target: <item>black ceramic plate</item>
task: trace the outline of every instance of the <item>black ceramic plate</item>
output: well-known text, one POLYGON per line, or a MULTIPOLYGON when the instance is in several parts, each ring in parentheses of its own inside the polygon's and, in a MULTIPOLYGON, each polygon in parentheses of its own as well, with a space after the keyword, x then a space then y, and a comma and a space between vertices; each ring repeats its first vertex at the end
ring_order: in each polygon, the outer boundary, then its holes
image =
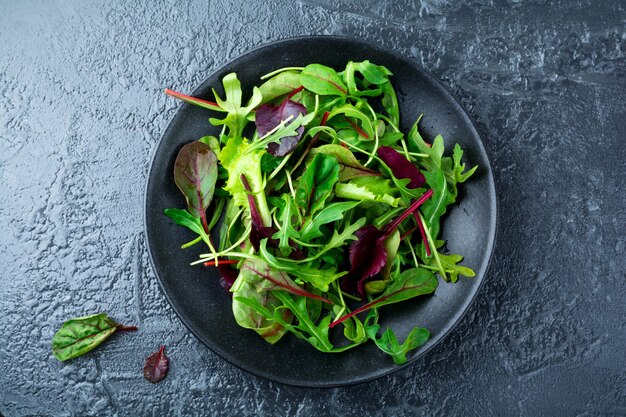
MULTIPOLYGON (((393 72, 392 81, 398 93, 403 131, 407 132, 420 114, 424 113, 422 133, 432 140, 438 132, 444 136, 447 153, 457 141, 465 150, 465 157, 469 166, 480 165, 472 179, 461 187, 460 205, 454 207, 444 221, 442 233, 451 251, 465 255, 465 264, 473 268, 477 274, 475 278, 461 278, 456 284, 441 283, 434 296, 381 308, 381 326, 391 326, 402 340, 415 324, 428 328, 433 336, 425 345, 412 354, 409 363, 425 354, 445 337, 468 309, 483 281, 493 249, 496 225, 496 198, 493 178, 487 154, 473 123, 454 97, 431 75, 413 62, 387 50, 353 39, 333 37, 310 37, 285 40, 256 49, 227 64, 213 74, 193 92, 193 96, 213 100, 211 88, 215 88, 223 97, 221 78, 232 71, 237 72, 247 98, 253 86, 260 83, 259 76, 281 67, 320 63, 341 70, 349 60, 357 61, 368 60, 385 66, 393 72)), ((180 318, 197 337, 222 358, 258 376, 292 385, 314 387, 330 387, 366 381, 400 369, 371 342, 341 354, 323 354, 289 334, 273 346, 263 341, 255 332, 239 327, 233 319, 230 295, 220 286, 217 271, 200 266, 190 267, 189 263, 197 259, 200 248, 181 250, 180 245, 194 238, 186 230, 172 223, 162 212, 167 207, 184 207, 184 201, 173 180, 173 164, 179 148, 184 144, 208 134, 215 134, 219 131, 209 124, 210 111, 183 104, 167 128, 153 158, 147 186, 145 220, 148 245, 154 269, 166 297, 180 318)))

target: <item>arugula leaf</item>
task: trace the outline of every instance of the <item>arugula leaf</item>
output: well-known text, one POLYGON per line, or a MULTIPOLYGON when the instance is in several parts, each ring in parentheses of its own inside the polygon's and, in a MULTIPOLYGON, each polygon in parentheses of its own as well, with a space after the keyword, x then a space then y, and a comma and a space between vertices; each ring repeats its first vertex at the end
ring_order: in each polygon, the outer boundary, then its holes
POLYGON ((430 337, 430 333, 427 329, 419 327, 414 327, 403 343, 399 343, 395 334, 391 328, 387 328, 385 332, 378 339, 377 335, 381 327, 377 322, 378 314, 375 308, 370 313, 365 321, 364 327, 368 337, 374 341, 381 350, 391 356, 395 364, 403 364, 407 362, 406 356, 408 352, 417 348, 425 343, 430 337), (376 317, 375 322, 371 323, 372 317, 376 317))
POLYGON ((345 97, 347 94, 347 88, 336 72, 336 71, 329 67, 319 64, 310 64, 303 69, 300 75, 301 82, 304 87, 316 94, 324 96, 327 95, 331 95, 345 97))
POLYGON ((304 241, 307 242, 315 238, 323 236, 323 234, 320 230, 320 227, 326 224, 342 219, 345 213, 357 206, 361 202, 357 201, 352 201, 350 202, 336 202, 327 205, 313 217, 308 217, 302 226, 299 233, 299 238, 304 241))
POLYGON ((267 240, 262 240, 260 244, 259 254, 264 261, 271 267, 288 273, 298 278, 303 281, 311 284, 323 292, 327 292, 330 284, 348 272, 339 272, 333 268, 320 269, 316 267, 294 263, 283 260, 279 260, 270 253, 267 248, 267 240))
POLYGON ((423 205, 421 210, 424 215, 424 218, 430 231, 431 236, 438 236, 440 228, 440 218, 446 211, 447 206, 454 203, 455 199, 450 192, 445 176, 441 170, 435 171, 426 171, 424 174, 427 183, 434 192, 433 196, 423 205))
POLYGON ((336 159, 327 155, 322 154, 318 154, 308 166, 300 178, 295 197, 296 203, 301 209, 304 215, 311 215, 324 207, 324 203, 332 193, 333 187, 338 180, 339 176, 339 165, 336 159))
MULTIPOLYGON (((439 252, 438 254, 439 260, 446 274, 443 278, 453 282, 457 282, 459 274, 470 278, 475 276, 475 272, 470 268, 457 264, 463 260, 463 256, 456 254, 451 254, 445 255, 439 252)), ((438 268, 435 258, 428 258, 423 260, 427 265, 438 268)))
POLYGON ((285 203, 284 209, 282 210, 280 218, 282 225, 281 230, 274 235, 274 238, 279 239, 279 243, 278 247, 284 256, 288 256, 292 250, 290 242, 290 239, 294 237, 296 238, 300 237, 299 233, 293 228, 292 221, 293 216, 297 214, 297 209, 294 202, 289 194, 283 194, 283 199, 285 203))
POLYGON ((134 326, 124 326, 114 321, 104 313, 75 318, 66 321, 53 337, 52 342, 52 350, 53 354, 59 361, 63 361, 80 356, 92 350, 103 342, 117 331, 134 331, 138 328, 134 326))
POLYGON ((208 226, 206 216, 206 209, 212 200, 217 179, 217 158, 209 146, 201 142, 196 141, 188 144, 182 147, 177 156, 174 167, 174 179, 177 186, 184 196, 187 203, 188 211, 195 217, 200 218, 204 228, 208 233, 208 226))
POLYGON ((209 236, 205 231, 201 223, 200 219, 191 215, 187 210, 175 209, 170 208, 164 210, 164 214, 172 219, 175 223, 179 225, 187 228, 197 234, 207 243, 209 242, 209 236))
POLYGON ((262 101, 262 95, 258 87, 254 87, 252 96, 246 106, 242 108, 242 94, 241 85, 235 73, 230 73, 225 76, 222 81, 226 98, 222 100, 214 89, 213 92, 217 104, 223 109, 227 111, 227 115, 224 119, 210 118, 209 121, 215 126, 225 125, 229 131, 228 138, 240 138, 251 113, 262 101))
POLYGON ((388 83, 388 75, 392 74, 387 68, 373 64, 372 65, 368 60, 356 63, 351 61, 347 64, 344 74, 349 94, 357 97, 364 96, 377 96, 381 94, 382 90, 380 86, 382 84, 388 83), (357 72, 361 73, 366 82, 375 86, 375 88, 360 90, 357 86, 357 80, 355 76, 356 71, 357 72))

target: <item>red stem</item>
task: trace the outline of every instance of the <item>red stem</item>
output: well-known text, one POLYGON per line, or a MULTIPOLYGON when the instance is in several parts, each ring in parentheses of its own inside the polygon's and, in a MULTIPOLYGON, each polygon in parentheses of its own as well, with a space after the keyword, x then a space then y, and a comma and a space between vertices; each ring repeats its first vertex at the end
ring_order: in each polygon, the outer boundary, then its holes
POLYGON ((362 136, 367 139, 369 139, 369 135, 362 130, 358 125, 353 122, 346 116, 344 116, 344 117, 353 128, 362 136))
POLYGON ((196 102, 205 104, 209 106, 216 107, 222 109, 217 103, 206 100, 201 99, 174 91, 170 89, 164 89, 164 93, 178 99, 191 103, 196 102))
POLYGON ((245 264, 244 267, 255 273, 263 278, 268 280, 279 287, 284 288, 294 293, 305 297, 319 300, 328 304, 333 305, 332 301, 320 296, 310 293, 299 288, 290 286, 277 280, 273 278, 268 274, 264 274, 245 264))
POLYGON ((250 207, 251 215, 251 219, 254 225, 259 228, 263 226, 258 220, 261 219, 260 214, 256 205, 256 202, 254 201, 254 197, 251 193, 251 188, 243 172, 240 177, 244 187, 247 193, 248 202, 250 207))
POLYGON ((416 230, 417 230, 417 227, 412 227, 412 228, 408 230, 402 235, 401 234, 400 240, 404 240, 405 238, 416 230))
POLYGON ((430 257, 431 256, 431 252, 428 240, 426 235, 424 226, 420 216, 419 215, 417 211, 416 210, 413 214, 415 218, 419 228, 423 242, 425 246, 426 255, 430 257))
POLYGON ((116 325, 117 331, 137 331, 139 327, 135 326, 127 326, 120 324, 116 325))
POLYGON ((430 189, 410 206, 405 212, 388 225, 384 231, 383 236, 386 237, 393 232, 398 225, 409 216, 423 204, 427 199, 431 197, 433 193, 433 189, 430 189))
POLYGON ((304 89, 304 86, 301 86, 295 89, 287 96, 287 100, 289 100, 295 95, 304 89))
POLYGON ((241 261, 237 260, 220 260, 214 259, 216 260, 209 261, 204 263, 204 266, 211 266, 226 265, 230 265, 237 264, 241 261))

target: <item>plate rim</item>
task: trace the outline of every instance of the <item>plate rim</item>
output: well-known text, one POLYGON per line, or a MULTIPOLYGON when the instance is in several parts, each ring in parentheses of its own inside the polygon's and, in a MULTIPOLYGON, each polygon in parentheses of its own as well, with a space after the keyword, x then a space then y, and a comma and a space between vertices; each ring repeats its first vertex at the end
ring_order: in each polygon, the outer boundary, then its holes
POLYGON ((195 96, 204 89, 209 78, 218 73, 224 72, 229 66, 233 66, 250 54, 283 44, 301 41, 340 41, 358 44, 385 54, 392 55, 408 64, 423 74, 449 98, 449 102, 456 106, 478 139, 478 143, 488 162, 487 178, 489 186, 493 189, 493 194, 489 198, 494 211, 490 223, 491 232, 487 242, 488 258, 483 274, 472 279, 479 280, 477 287, 460 307, 453 322, 445 329, 434 343, 419 352, 404 364, 398 365, 370 375, 342 382, 316 383, 305 383, 286 378, 265 375, 244 364, 231 361, 221 349, 210 345, 201 337, 202 332, 196 328, 171 298, 167 291, 156 267, 153 252, 151 248, 147 220, 149 208, 147 203, 149 190, 156 156, 165 138, 173 127, 172 122, 184 108, 192 105, 182 102, 168 120, 165 129, 154 146, 149 157, 149 165, 147 170, 143 198, 143 233, 151 267, 161 292, 180 321, 201 343, 227 363, 256 377, 264 380, 300 388, 333 388, 357 385, 387 376, 414 364, 425 356, 447 338, 465 317, 482 289, 493 261, 499 228, 498 214, 499 210, 497 185, 495 180, 492 162, 492 155, 483 138, 483 132, 478 127, 463 104, 441 80, 413 59, 399 54, 395 49, 387 49, 369 41, 345 35, 304 35, 283 38, 261 44, 246 50, 210 72, 208 76, 189 94, 195 96))

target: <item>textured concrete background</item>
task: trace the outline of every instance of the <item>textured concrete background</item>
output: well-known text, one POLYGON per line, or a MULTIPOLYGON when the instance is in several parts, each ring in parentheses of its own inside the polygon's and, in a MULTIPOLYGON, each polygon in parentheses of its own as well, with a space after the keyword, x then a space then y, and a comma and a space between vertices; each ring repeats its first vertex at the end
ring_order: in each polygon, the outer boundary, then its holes
POLYGON ((542 415, 626 415, 626 243, 625 178, 626 6, 621 1, 427 0, 407 2, 337 1, 211 1, 103 2, 61 0, 53 1, 0 1, 0 316, 0 412, 6 416, 187 415, 277 416, 542 415), (306 34, 342 34, 366 38, 408 55, 442 79, 464 103, 482 131, 491 151, 499 193, 500 227, 494 263, 475 305, 449 338, 410 368, 371 383, 327 391, 290 388, 253 377, 222 361, 191 336, 166 303, 150 268, 142 230, 142 200, 150 154, 179 103, 161 93, 166 85, 188 92, 220 65, 255 46, 284 37, 306 34), (63 365, 50 355, 50 337, 66 318, 99 311, 106 311, 119 321, 141 327, 137 334, 119 334, 92 353, 63 365), (142 378, 142 360, 162 342, 167 345, 172 364, 168 378, 154 387, 142 378))

